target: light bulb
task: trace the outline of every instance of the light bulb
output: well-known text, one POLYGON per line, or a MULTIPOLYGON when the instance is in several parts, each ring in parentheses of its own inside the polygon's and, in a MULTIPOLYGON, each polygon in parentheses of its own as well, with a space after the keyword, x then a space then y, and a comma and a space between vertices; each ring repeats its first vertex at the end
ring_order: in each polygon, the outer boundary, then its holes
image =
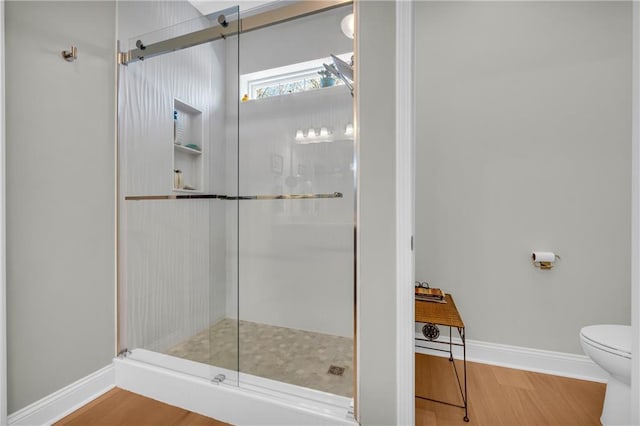
POLYGON ((353 124, 347 124, 344 134, 346 135, 344 136, 353 136, 354 132, 353 124))
POLYGON ((307 136, 307 138, 315 138, 316 136, 315 129, 313 128, 309 128, 307 136))
POLYGON ((322 127, 320 131, 320 137, 328 137, 329 135, 328 129, 326 127, 322 127))
POLYGON ((304 135, 302 130, 297 130, 296 133, 295 138, 296 140, 300 140, 304 139, 304 135))
POLYGON ((352 13, 347 15, 342 19, 341 24, 341 29, 345 36, 346 36, 351 39, 355 38, 354 37, 354 14, 352 13))

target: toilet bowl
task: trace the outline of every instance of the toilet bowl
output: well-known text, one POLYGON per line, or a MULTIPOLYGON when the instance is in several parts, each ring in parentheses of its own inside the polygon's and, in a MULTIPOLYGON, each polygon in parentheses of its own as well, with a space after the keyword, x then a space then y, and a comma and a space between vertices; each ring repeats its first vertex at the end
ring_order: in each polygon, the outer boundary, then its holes
POLYGON ((593 325, 582 328, 580 332, 580 340, 584 353, 609 374, 601 420, 603 426, 624 425, 630 425, 631 393, 630 387, 631 365, 631 343, 632 339, 631 326, 621 325, 593 325))

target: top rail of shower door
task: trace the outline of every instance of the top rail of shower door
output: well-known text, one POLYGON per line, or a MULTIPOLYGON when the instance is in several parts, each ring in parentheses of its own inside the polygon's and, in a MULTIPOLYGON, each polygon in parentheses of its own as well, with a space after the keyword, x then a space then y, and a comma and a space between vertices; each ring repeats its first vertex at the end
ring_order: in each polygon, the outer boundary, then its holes
POLYGON ((167 53, 184 49, 231 36, 240 33, 244 33, 273 25, 352 3, 354 0, 318 0, 309 2, 297 2, 274 9, 255 14, 235 21, 227 22, 223 14, 221 15, 224 23, 222 26, 215 26, 151 44, 145 46, 141 39, 141 47, 118 53, 118 62, 124 65, 167 53))
POLYGON ((305 199, 322 199, 343 198, 343 194, 339 192, 334 192, 332 193, 293 194, 267 195, 233 196, 212 194, 183 194, 153 195, 125 196, 125 200, 129 200, 133 201, 138 200, 180 200, 203 199, 239 200, 282 200, 305 199))

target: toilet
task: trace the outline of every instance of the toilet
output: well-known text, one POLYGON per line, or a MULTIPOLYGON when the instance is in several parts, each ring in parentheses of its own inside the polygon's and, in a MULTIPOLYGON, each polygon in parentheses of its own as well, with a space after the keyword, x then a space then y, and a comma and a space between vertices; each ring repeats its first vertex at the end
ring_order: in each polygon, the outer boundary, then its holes
POLYGON ((591 325, 580 329, 580 340, 584 353, 609 374, 602 414, 600 420, 604 426, 623 425, 630 425, 631 393, 630 387, 631 365, 631 349, 632 335, 631 326, 623 325, 591 325))

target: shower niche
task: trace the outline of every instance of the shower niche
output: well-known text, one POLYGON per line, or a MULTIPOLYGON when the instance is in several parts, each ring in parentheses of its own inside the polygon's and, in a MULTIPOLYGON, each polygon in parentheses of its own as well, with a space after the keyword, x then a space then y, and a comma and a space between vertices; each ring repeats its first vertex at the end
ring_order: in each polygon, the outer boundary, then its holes
POLYGON ((173 192, 201 193, 203 189, 203 126, 202 111, 178 99, 173 99, 173 168, 172 172, 173 178, 173 192))

